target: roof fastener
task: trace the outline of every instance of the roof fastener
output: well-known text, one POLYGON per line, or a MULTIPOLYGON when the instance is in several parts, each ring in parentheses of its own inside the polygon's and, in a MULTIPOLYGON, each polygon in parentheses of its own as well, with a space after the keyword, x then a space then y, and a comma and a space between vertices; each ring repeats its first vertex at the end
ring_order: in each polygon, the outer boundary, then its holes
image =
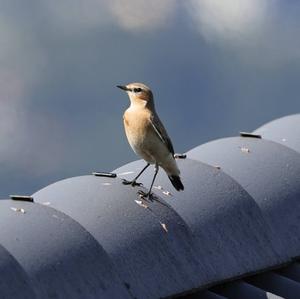
POLYGON ((18 195, 10 195, 10 198, 13 200, 21 201, 34 202, 34 200, 32 196, 18 195))
POLYGON ((262 136, 258 134, 255 134, 247 132, 241 132, 239 133, 241 137, 248 137, 260 139, 262 138, 262 136))
POLYGON ((175 155, 174 153, 174 158, 177 159, 186 159, 187 155, 185 154, 180 154, 176 153, 175 155))
POLYGON ((117 176, 117 174, 116 173, 102 172, 93 172, 91 173, 95 176, 105 177, 116 178, 117 176))

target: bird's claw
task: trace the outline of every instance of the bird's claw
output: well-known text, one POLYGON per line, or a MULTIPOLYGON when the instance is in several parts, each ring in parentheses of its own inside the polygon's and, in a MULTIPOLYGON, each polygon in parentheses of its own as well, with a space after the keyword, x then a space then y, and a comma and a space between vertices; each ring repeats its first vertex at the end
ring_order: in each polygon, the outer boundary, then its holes
POLYGON ((151 199, 152 194, 148 192, 145 192, 141 190, 140 190, 137 192, 139 196, 143 199, 147 199, 145 200, 150 199, 151 199))
POLYGON ((138 183, 135 181, 129 181, 125 179, 123 179, 122 182, 124 185, 130 185, 134 187, 135 186, 142 186, 142 183, 138 183))

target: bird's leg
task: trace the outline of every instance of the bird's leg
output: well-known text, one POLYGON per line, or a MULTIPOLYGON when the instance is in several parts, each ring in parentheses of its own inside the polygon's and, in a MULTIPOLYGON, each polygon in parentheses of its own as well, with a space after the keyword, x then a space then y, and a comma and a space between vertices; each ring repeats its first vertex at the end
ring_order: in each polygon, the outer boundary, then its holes
POLYGON ((125 179, 124 178, 122 183, 126 185, 138 186, 142 185, 141 183, 137 183, 136 181, 145 170, 149 167, 150 163, 147 163, 146 165, 141 171, 133 180, 129 181, 125 179))
POLYGON ((159 167, 157 163, 155 165, 155 171, 152 181, 149 191, 146 194, 144 191, 140 190, 138 192, 139 195, 142 195, 140 196, 144 198, 148 198, 150 197, 152 188, 155 180, 158 173, 159 167))

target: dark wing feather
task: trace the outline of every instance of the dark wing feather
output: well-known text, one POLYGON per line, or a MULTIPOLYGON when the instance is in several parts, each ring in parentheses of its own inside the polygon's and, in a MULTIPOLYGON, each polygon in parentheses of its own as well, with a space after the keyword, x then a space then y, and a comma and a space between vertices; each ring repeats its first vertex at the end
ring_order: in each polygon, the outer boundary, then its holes
POLYGON ((174 156, 175 153, 174 150, 172 143, 167 133, 167 132, 159 118, 155 113, 150 119, 151 124, 159 137, 166 145, 168 149, 172 154, 174 156))

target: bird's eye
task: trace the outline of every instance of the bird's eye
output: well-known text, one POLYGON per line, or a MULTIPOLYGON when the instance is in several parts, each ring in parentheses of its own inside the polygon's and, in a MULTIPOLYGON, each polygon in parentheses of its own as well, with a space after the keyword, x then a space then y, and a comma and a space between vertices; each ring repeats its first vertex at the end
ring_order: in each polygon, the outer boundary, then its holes
POLYGON ((143 90, 140 88, 135 88, 132 90, 136 93, 141 92, 143 90))

